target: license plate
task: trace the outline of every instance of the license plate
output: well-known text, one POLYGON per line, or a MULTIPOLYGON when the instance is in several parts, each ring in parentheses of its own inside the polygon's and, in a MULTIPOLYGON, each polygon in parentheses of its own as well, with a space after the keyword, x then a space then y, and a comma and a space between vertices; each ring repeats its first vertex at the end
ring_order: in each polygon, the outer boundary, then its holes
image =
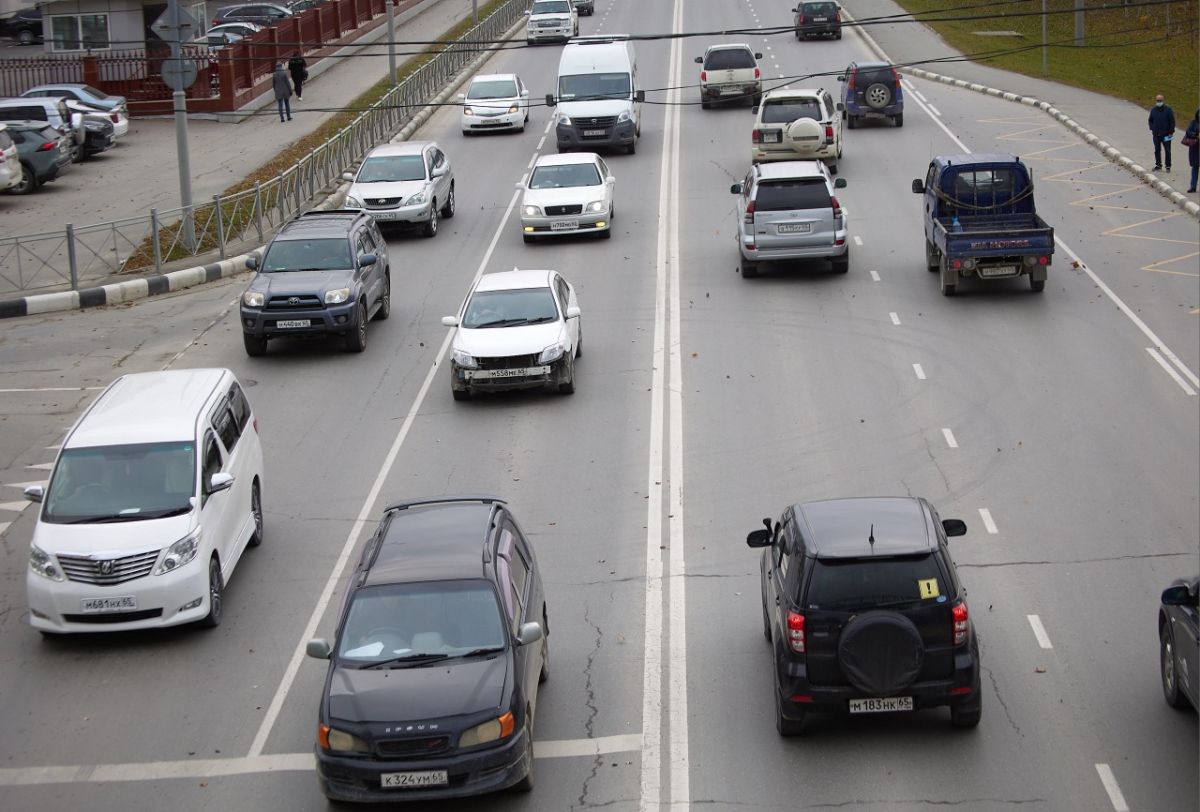
POLYGON ((117 597, 111 597, 87 599, 81 599, 81 611, 86 614, 124 611, 129 610, 136 610, 137 606, 136 598, 132 596, 121 596, 117 597))
POLYGON ((603 129, 586 129, 581 133, 586 137, 603 137, 607 132, 603 129))
POLYGON ((403 772, 395 773, 381 773, 381 786, 385 788, 407 788, 437 786, 443 786, 448 785, 448 772, 444 770, 436 771, 403 772))
POLYGON ((781 134, 777 131, 771 131, 762 133, 762 143, 780 143, 781 139, 781 134))
POLYGON ((823 22, 827 22, 828 17, 814 17, 812 22, 816 22, 820 23, 823 22))
POLYGON ((551 222, 550 227, 552 231, 564 231, 577 230, 579 227, 579 220, 556 220, 551 222))
POLYGON ((1002 277, 1015 275, 1018 271, 1017 266, 1011 265, 1005 265, 1001 266, 984 266, 979 269, 980 275, 984 277, 1002 277))
POLYGON ((741 93, 742 89, 739 87, 724 87, 719 89, 719 95, 733 95, 741 93))
POLYGON ((515 368, 468 371, 471 379, 500 379, 541 376, 549 372, 548 365, 528 368, 515 368))
POLYGON ((281 329, 296 328, 305 328, 311 326, 311 321, 307 319, 300 319, 296 320, 280 320, 276 322, 276 327, 281 329))
POLYGON ((913 697, 889 697, 887 698, 875 698, 855 699, 849 701, 849 713, 867 713, 913 711, 913 697))
POLYGON ((393 220, 398 219, 399 215, 395 212, 375 212, 371 211, 370 213, 374 220, 393 220))
POLYGON ((786 223, 777 225, 777 233, 782 234, 806 234, 811 233, 811 223, 786 223))

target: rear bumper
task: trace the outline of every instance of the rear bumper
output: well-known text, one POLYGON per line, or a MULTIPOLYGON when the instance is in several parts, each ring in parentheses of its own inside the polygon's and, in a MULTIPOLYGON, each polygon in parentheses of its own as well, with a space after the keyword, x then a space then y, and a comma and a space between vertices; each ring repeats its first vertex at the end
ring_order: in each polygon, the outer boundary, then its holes
POLYGON ((752 149, 752 162, 759 163, 776 161, 821 160, 827 162, 836 162, 837 157, 836 144, 832 143, 815 149, 802 152, 791 148, 782 148, 765 149, 758 145, 754 145, 752 149))
POLYGON ((718 84, 709 84, 701 88, 701 96, 704 101, 723 100, 732 100, 760 95, 762 91, 760 82, 746 82, 744 83, 718 84))

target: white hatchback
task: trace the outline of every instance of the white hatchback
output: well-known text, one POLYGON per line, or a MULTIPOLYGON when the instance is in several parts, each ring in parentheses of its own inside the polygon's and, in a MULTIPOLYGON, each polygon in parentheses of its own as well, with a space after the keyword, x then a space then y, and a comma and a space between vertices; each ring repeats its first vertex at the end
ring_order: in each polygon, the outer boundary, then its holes
POLYGON ((524 241, 529 244, 540 237, 556 235, 594 233, 604 240, 611 236, 611 222, 615 213, 615 181, 605 161, 595 153, 564 153, 539 156, 525 184, 521 206, 521 221, 524 241))
POLYGON ((529 91, 517 74, 488 74, 474 77, 467 91, 457 95, 463 105, 462 110, 461 126, 464 136, 479 132, 509 129, 523 131, 529 119, 529 91))

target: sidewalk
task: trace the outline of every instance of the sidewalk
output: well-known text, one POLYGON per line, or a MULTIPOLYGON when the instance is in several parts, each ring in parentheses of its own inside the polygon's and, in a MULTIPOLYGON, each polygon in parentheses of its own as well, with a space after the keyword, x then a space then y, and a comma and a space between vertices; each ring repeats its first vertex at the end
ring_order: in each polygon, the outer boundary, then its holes
MULTIPOLYGON (((146 215, 151 208, 170 209, 180 205, 174 121, 170 119, 132 120, 130 131, 115 148, 74 168, 68 174, 27 196, 0 195, 0 216, 5 234, 30 234, 63 229, 69 221, 78 226, 146 215)), ((188 132, 193 200, 198 203, 210 199, 276 156, 282 148, 313 131, 388 73, 387 45, 357 45, 346 50, 353 55, 333 58, 305 84, 303 101, 292 98, 293 121, 280 124, 271 98, 257 113, 236 123, 189 119, 188 132)), ((397 40, 432 40, 472 13, 472 0, 425 0, 416 16, 397 24, 397 40)), ((425 46, 397 46, 397 65, 425 46)), ((386 24, 366 34, 366 42, 386 42, 386 24)))

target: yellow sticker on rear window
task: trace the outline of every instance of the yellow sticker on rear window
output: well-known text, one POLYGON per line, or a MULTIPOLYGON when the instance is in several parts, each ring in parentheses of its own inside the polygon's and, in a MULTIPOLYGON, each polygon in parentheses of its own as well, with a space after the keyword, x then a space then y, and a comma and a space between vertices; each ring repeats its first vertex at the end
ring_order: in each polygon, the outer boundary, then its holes
POLYGON ((938 597, 940 593, 937 578, 931 578, 929 579, 922 579, 918 580, 919 594, 922 599, 938 597))

